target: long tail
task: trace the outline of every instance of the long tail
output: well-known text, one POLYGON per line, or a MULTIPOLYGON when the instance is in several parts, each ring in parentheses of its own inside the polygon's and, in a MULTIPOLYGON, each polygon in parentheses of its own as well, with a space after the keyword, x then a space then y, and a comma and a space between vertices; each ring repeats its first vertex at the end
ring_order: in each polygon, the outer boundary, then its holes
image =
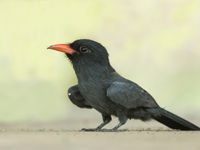
POLYGON ((200 128, 192 123, 172 113, 162 108, 150 108, 152 109, 147 109, 148 112, 151 113, 153 118, 159 122, 173 129, 184 130, 200 130, 200 128))

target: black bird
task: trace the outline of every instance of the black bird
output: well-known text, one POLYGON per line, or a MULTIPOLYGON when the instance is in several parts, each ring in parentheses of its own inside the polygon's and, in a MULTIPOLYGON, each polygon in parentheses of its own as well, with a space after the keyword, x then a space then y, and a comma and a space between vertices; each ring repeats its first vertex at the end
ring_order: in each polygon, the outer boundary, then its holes
POLYGON ((68 93, 69 98, 73 103, 79 107, 84 108, 93 108, 100 112, 104 121, 97 127, 93 129, 82 129, 88 131, 96 131, 100 130, 107 124, 111 121, 111 115, 118 117, 119 123, 112 130, 117 130, 121 126, 127 122, 127 119, 140 119, 144 121, 154 119, 163 124, 173 129, 184 130, 200 130, 200 128, 197 126, 168 111, 164 109, 159 106, 151 95, 137 84, 129 80, 124 78, 117 73, 110 64, 106 48, 99 43, 88 39, 81 39, 77 40, 70 44, 59 44, 53 45, 47 48, 67 53, 66 54, 71 62, 75 71, 78 81, 78 85, 73 86, 69 88, 68 93))

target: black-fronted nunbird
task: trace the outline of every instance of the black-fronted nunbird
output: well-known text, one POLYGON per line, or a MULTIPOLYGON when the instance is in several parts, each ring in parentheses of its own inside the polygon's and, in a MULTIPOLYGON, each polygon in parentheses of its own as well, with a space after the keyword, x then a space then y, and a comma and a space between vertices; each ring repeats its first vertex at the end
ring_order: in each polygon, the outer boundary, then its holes
POLYGON ((121 126, 127 122, 127 119, 140 119, 144 121, 154 119, 163 124, 173 129, 186 130, 200 130, 199 127, 162 108, 159 106, 151 95, 137 84, 129 80, 124 78, 116 72, 114 68, 110 64, 107 51, 104 46, 97 42, 91 40, 85 39, 77 40, 70 44, 59 44, 53 45, 47 48, 67 53, 66 54, 71 62, 75 71, 78 80, 78 84, 69 88, 68 93, 69 98, 73 103, 79 107, 84 108, 93 108, 100 112, 104 121, 97 128, 91 129, 82 129, 88 131, 96 131, 100 130, 107 124, 111 121, 111 116, 113 115, 119 118, 119 123, 111 130, 117 130, 121 126))

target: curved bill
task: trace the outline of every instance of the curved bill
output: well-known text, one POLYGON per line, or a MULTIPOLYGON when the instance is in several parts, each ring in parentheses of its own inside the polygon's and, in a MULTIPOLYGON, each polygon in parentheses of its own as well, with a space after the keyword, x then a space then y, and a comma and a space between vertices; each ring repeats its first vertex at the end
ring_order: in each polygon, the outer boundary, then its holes
POLYGON ((71 54, 71 55, 76 52, 75 50, 71 48, 69 44, 58 44, 50 46, 46 49, 50 49, 55 50, 69 54, 71 54))

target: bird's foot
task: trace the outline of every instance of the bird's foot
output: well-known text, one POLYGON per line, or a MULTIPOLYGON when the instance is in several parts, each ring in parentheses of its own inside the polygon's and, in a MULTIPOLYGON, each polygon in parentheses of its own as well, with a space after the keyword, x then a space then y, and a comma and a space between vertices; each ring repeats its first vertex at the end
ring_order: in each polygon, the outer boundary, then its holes
POLYGON ((80 130, 82 131, 95 132, 126 132, 130 130, 127 129, 113 129, 115 128, 111 129, 104 129, 90 128, 84 128, 80 130))
POLYGON ((83 128, 80 130, 85 131, 100 131, 102 129, 96 128, 83 128))
POLYGON ((112 128, 114 129, 104 129, 104 132, 125 132, 130 130, 127 129, 118 129, 112 128))

